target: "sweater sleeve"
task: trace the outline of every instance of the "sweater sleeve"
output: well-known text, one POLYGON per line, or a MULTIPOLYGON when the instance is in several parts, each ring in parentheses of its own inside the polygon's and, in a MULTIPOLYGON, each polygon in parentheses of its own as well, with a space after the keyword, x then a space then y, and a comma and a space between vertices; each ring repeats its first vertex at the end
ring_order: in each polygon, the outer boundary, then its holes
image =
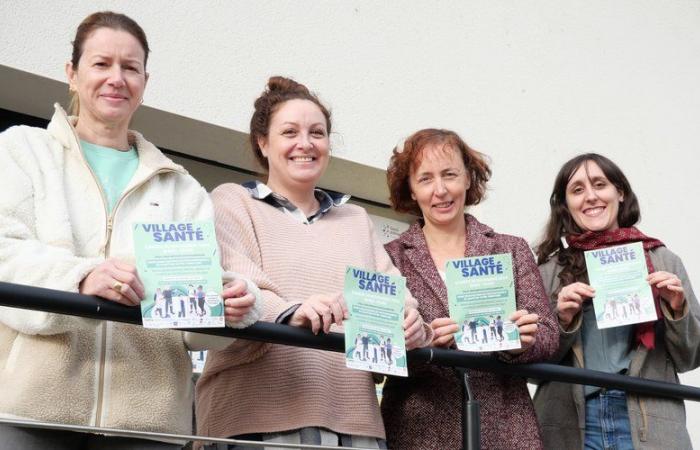
POLYGON ((688 274, 680 258, 664 247, 658 251, 663 257, 663 266, 658 268, 674 274, 680 278, 685 295, 685 304, 683 314, 680 318, 675 319, 665 301, 661 300, 661 307, 665 324, 665 330, 664 337, 667 350, 677 370, 682 373, 700 367, 700 306, 692 288, 688 274))
MULTIPOLYGON (((22 132, 16 129, 5 132, 0 138, 0 168, 3 187, 0 191, 0 280, 11 283, 42 287, 66 291, 77 292, 80 281, 104 259, 78 256, 74 252, 66 197, 63 193, 63 175, 61 167, 49 149, 42 149, 41 162, 28 147, 46 146, 42 139, 31 134, 32 129, 22 132)), ((72 316, 0 306, 0 322, 24 334, 47 335, 63 333, 76 327, 95 326, 96 321, 72 316)))
POLYGON ((513 250, 515 274, 517 309, 525 309, 530 313, 536 313, 539 317, 539 324, 536 336, 535 344, 526 351, 508 360, 515 363, 527 363, 546 360, 552 357, 557 351, 559 344, 559 330, 558 323, 552 311, 544 288, 542 279, 529 246, 525 240, 519 238, 513 250))
MULTIPOLYGON (((380 241, 375 231, 371 219, 367 215, 367 220, 369 228, 371 243, 373 250, 377 271, 391 274, 401 276, 399 269, 395 267, 383 244, 380 241)), ((434 336, 433 331, 429 324, 425 323, 422 317, 419 318, 423 324, 425 332, 425 337, 424 342, 419 345, 419 347, 425 347, 431 344, 434 336)), ((405 306, 418 310, 418 302, 407 288, 406 291, 405 306)))

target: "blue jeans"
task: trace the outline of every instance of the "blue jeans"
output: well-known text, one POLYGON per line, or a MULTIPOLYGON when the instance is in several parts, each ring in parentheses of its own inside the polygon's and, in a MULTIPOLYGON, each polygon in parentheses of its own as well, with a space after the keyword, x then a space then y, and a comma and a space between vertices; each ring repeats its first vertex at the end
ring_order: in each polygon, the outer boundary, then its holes
POLYGON ((629 416, 626 403, 626 396, 624 391, 614 390, 602 390, 586 399, 586 416, 584 449, 589 450, 634 450, 631 437, 629 416))

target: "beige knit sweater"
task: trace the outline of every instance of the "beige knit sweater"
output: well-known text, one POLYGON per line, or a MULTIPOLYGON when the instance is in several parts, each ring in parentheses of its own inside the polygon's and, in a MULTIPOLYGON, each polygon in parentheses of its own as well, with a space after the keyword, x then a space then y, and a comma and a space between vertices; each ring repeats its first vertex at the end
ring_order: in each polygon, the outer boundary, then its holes
MULTIPOLYGON (((340 433, 384 438, 385 434, 371 374, 346 368, 343 354, 242 340, 238 340, 222 351, 211 351, 196 390, 196 410, 199 434, 218 437, 226 437, 256 432, 274 432, 318 425, 340 433)), ((220 243, 224 268, 249 276, 262 289, 264 308, 262 320, 272 322, 291 305, 302 302, 313 294, 337 294, 342 291, 346 266, 353 265, 385 272, 398 273, 375 234, 370 219, 362 208, 348 204, 333 208, 320 220, 310 225, 301 224, 292 217, 261 201, 252 198, 245 188, 231 183, 217 187, 211 194, 216 210, 217 235, 220 243)), ((415 301, 410 295, 406 305, 415 305, 415 301)), ((332 331, 343 331, 333 324, 332 331)))

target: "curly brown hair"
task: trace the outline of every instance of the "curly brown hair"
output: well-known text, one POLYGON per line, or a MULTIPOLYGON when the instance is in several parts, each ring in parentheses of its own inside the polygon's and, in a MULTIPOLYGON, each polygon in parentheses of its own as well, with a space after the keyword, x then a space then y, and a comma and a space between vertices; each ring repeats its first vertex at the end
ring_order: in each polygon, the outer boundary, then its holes
POLYGON ((491 170, 484 155, 468 146, 456 132, 450 130, 429 128, 417 131, 410 136, 401 144, 394 148, 387 172, 387 178, 392 208, 399 212, 403 212, 421 216, 421 211, 416 201, 412 199, 409 179, 421 163, 426 148, 436 145, 457 150, 461 155, 470 181, 470 185, 466 192, 465 201, 465 206, 475 205, 481 202, 485 196, 487 183, 491 176, 491 170))
POLYGON ((264 156, 257 140, 268 135, 271 118, 280 106, 287 101, 298 99, 311 101, 318 106, 326 120, 327 132, 330 136, 331 129, 331 114, 328 108, 322 104, 316 95, 310 92, 306 86, 291 79, 279 76, 271 76, 268 81, 266 88, 254 103, 254 112, 251 118, 249 138, 256 159, 265 170, 269 168, 267 160, 264 156))

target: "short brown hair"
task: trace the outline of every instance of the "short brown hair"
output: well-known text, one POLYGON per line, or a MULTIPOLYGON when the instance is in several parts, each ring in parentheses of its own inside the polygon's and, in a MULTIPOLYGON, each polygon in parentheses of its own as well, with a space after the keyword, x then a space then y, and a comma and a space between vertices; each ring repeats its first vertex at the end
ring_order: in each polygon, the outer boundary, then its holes
POLYGON ((409 179, 420 164, 424 155, 424 150, 433 145, 441 145, 445 148, 453 148, 461 154, 465 168, 469 176, 470 184, 465 197, 465 206, 475 205, 481 202, 485 195, 487 183, 491 176, 491 171, 486 160, 485 155, 471 148, 462 140, 458 134, 450 130, 440 129, 424 129, 416 132, 406 139, 403 144, 394 148, 387 172, 387 178, 392 208, 399 212, 405 212, 420 216, 421 212, 417 202, 412 199, 409 179))
POLYGON ((267 159, 263 155, 258 143, 259 137, 267 137, 272 116, 281 105, 287 101, 298 99, 310 101, 317 105, 323 114, 326 120, 328 135, 331 131, 331 114, 327 107, 323 105, 316 95, 310 92, 306 86, 291 79, 279 76, 274 76, 269 78, 266 88, 263 92, 256 100, 254 104, 255 111, 251 117, 249 139, 256 158, 262 167, 267 170, 269 168, 267 159))
MULTIPOLYGON (((88 15, 78 26, 72 45, 72 50, 71 63, 74 69, 77 70, 81 56, 82 56, 85 42, 94 31, 101 28, 107 28, 115 30, 120 30, 131 34, 140 44, 144 52, 144 68, 145 70, 150 50, 144 30, 132 19, 124 14, 107 11, 101 11, 88 15)), ((73 92, 70 107, 71 113, 76 115, 79 111, 79 106, 77 94, 73 92)))

